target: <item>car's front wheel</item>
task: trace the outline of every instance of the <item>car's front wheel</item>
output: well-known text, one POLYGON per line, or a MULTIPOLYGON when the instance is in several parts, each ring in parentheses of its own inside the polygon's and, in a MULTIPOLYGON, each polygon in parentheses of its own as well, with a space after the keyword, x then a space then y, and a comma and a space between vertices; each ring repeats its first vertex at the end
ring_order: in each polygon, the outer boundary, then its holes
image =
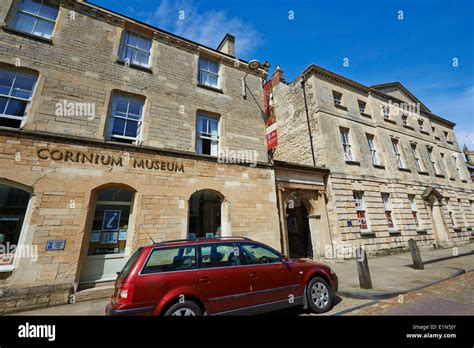
POLYGON ((164 316, 201 316, 202 314, 201 310, 197 304, 191 301, 185 301, 181 303, 179 302, 170 307, 165 313, 164 316))
POLYGON ((315 313, 322 313, 327 311, 331 308, 332 304, 333 291, 332 289, 325 280, 319 277, 315 277, 308 283, 307 288, 306 294, 309 307, 315 313))

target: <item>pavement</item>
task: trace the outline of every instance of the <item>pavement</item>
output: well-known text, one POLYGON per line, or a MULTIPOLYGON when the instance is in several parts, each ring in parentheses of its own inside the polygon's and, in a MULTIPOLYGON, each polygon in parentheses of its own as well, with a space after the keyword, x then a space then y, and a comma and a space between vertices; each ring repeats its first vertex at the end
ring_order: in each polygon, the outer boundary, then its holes
MULTIPOLYGON (((368 259, 371 276, 374 289, 369 290, 359 289, 356 260, 342 261, 331 261, 327 262, 339 276, 339 289, 333 308, 323 315, 449 315, 474 315, 474 255, 473 251, 474 243, 454 248, 421 252, 422 258, 425 264, 425 270, 415 270, 412 266, 411 253, 406 253, 368 259)), ((16 313, 13 315, 104 315, 104 310, 110 298, 79 302, 66 305, 16 313)), ((270 315, 314 315, 300 308, 294 308, 275 312, 270 315)))
POLYGON ((339 295, 351 298, 368 299, 377 300, 392 297, 433 284, 470 271, 474 270, 474 242, 468 244, 451 248, 420 252, 425 268, 421 270, 414 269, 411 256, 409 252, 380 257, 368 258, 368 262, 373 288, 369 290, 360 288, 356 262, 355 260, 341 261, 326 261, 336 273, 339 279, 339 295))

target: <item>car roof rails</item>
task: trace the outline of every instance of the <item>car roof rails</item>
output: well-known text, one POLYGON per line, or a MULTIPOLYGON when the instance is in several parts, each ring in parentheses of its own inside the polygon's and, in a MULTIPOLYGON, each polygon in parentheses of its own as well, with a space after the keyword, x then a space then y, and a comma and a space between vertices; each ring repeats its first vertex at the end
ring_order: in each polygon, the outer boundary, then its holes
POLYGON ((239 239, 251 241, 253 239, 247 238, 249 237, 231 236, 224 236, 220 237, 203 237, 191 239, 183 239, 164 241, 156 243, 156 245, 160 245, 172 243, 189 242, 197 241, 214 240, 236 239, 239 239))

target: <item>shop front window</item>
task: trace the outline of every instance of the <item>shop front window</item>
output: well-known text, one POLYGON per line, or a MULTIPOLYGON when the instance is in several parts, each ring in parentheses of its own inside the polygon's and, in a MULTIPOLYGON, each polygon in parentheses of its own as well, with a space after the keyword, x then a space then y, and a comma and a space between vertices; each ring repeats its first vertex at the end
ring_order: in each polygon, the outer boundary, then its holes
POLYGON ((222 205, 223 200, 221 196, 214 192, 206 190, 194 193, 191 197, 190 202, 189 230, 188 236, 190 239, 207 237, 221 236, 221 227, 222 221, 221 217, 222 205))
POLYGON ((115 254, 123 254, 125 250, 129 228, 129 222, 133 193, 124 189, 113 188, 100 191, 98 195, 89 245, 88 255, 115 254))
POLYGON ((20 236, 24 222, 29 202, 31 197, 30 193, 16 187, 4 184, 0 184, 0 266, 8 266, 13 264, 14 254, 20 240, 20 236))

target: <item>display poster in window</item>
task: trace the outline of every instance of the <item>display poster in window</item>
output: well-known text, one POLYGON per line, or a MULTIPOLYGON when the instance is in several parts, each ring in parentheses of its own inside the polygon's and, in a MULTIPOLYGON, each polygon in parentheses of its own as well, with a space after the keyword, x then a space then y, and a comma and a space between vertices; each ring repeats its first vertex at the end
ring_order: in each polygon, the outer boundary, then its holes
POLYGON ((127 240, 128 230, 129 229, 120 229, 119 231, 119 235, 118 240, 120 241, 127 240))
POLYGON ((118 231, 119 229, 121 213, 121 210, 105 210, 104 213, 103 226, 102 231, 118 231))
POLYGON ((118 239, 118 232, 102 232, 100 236, 100 244, 113 244, 117 243, 118 239))
POLYGON ((91 242, 99 242, 100 240, 100 235, 101 231, 99 230, 93 230, 91 233, 90 243, 91 242))

